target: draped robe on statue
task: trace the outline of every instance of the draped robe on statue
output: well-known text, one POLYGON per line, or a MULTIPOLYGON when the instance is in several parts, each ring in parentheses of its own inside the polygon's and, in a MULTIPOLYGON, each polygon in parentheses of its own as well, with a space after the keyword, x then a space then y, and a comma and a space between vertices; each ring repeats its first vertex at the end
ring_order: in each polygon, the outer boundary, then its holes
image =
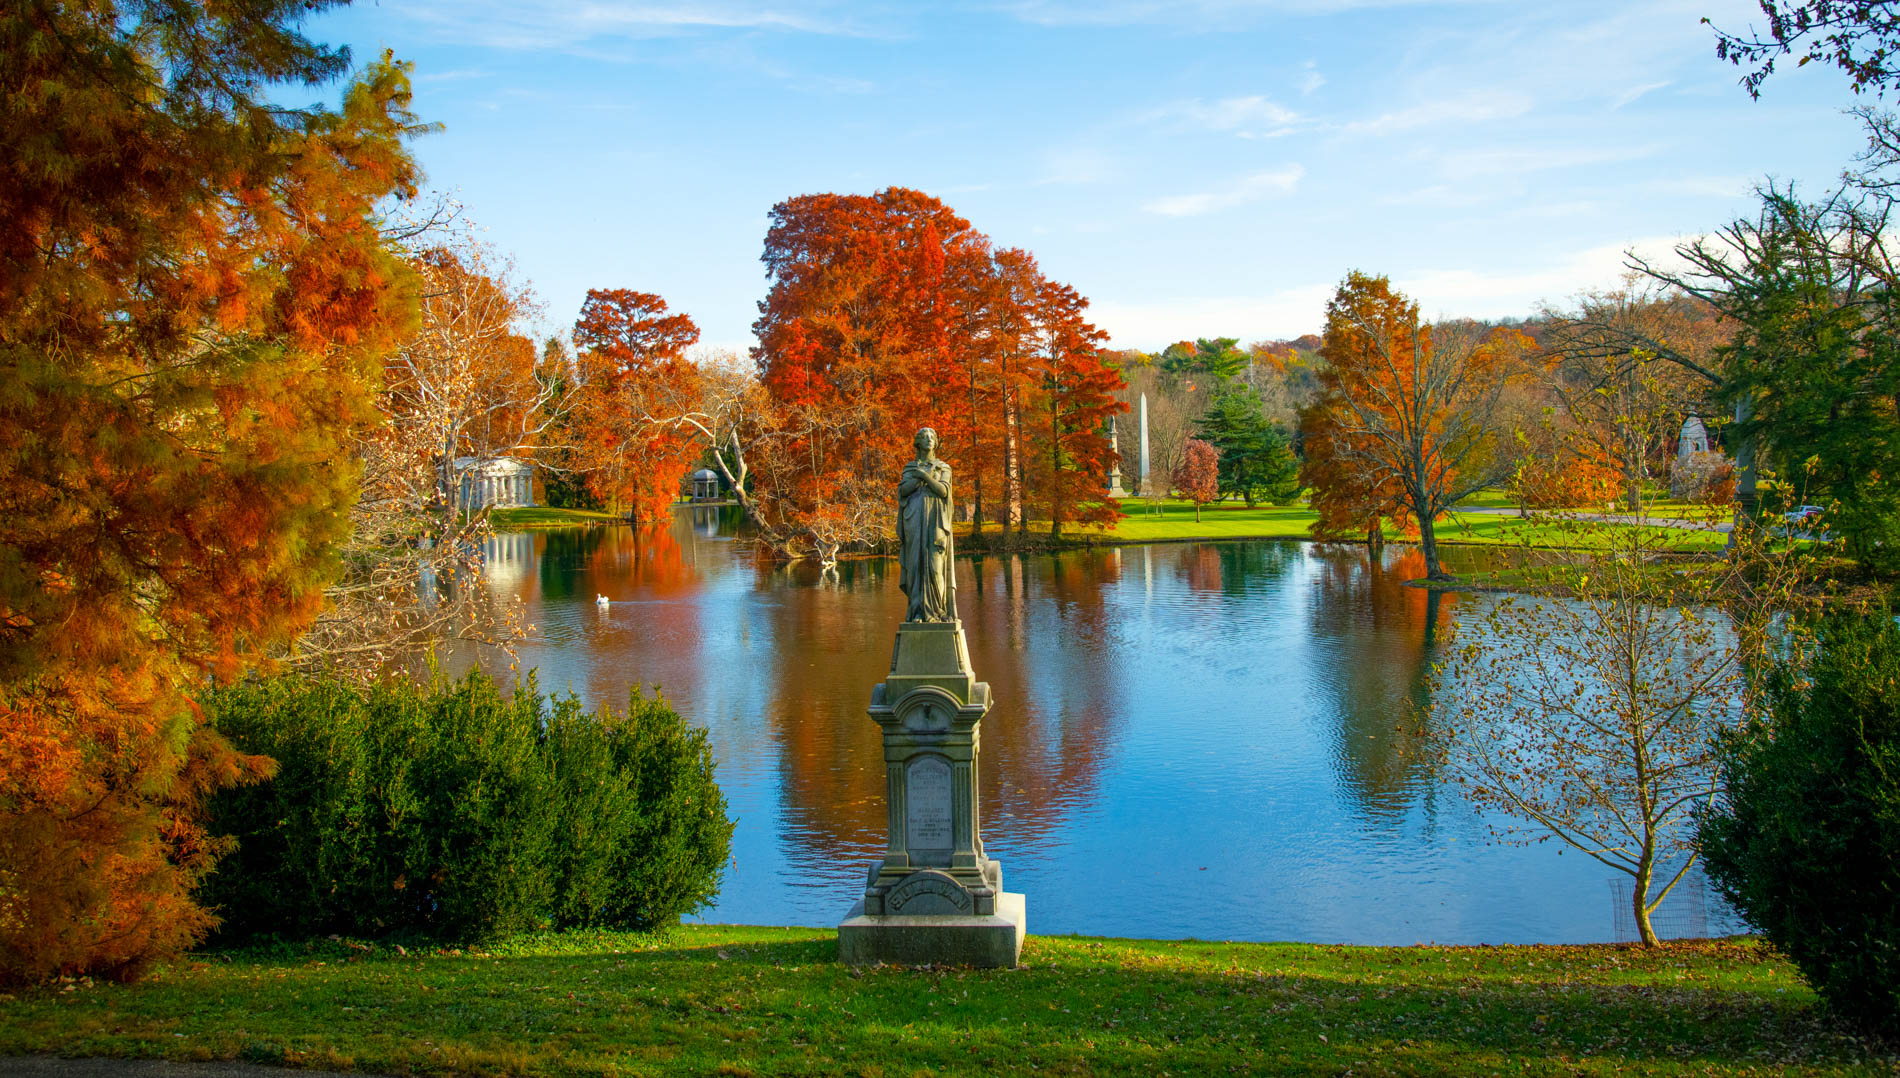
POLYGON ((951 470, 946 462, 934 458, 928 461, 915 460, 907 463, 899 488, 900 586, 908 599, 906 620, 914 622, 939 622, 956 620, 953 549, 952 514, 950 492, 951 470), (926 477, 942 490, 936 491, 926 477))

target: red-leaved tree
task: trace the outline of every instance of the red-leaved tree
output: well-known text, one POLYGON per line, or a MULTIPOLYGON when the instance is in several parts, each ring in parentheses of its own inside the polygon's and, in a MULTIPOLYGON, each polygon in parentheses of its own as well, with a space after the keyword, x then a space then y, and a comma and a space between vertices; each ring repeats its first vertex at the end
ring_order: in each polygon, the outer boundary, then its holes
POLYGON ((667 412, 670 400, 691 394, 700 374, 683 352, 699 338, 699 329, 686 314, 667 314, 667 303, 658 295, 623 289, 589 289, 573 332, 583 386, 576 403, 582 445, 576 455, 594 493, 617 507, 625 503, 632 518, 643 521, 662 520, 702 447, 691 431, 652 421, 655 414, 667 412))
POLYGON ((1194 504, 1196 511, 1196 521, 1200 523, 1202 507, 1218 498, 1218 475, 1219 455, 1214 446, 1200 439, 1188 439, 1183 446, 1182 460, 1170 478, 1175 490, 1194 504))
POLYGON ((916 191, 892 187, 873 196, 823 194, 794 198, 774 208, 764 256, 772 286, 756 323, 759 380, 773 406, 771 452, 758 456, 756 504, 763 516, 779 522, 782 544, 830 558, 840 546, 877 544, 891 529, 891 487, 921 425, 937 429, 940 453, 956 471, 959 503, 968 507, 978 533, 989 519, 1019 529, 1030 511, 1042 512, 1058 535, 1064 523, 1111 521, 1120 514, 1103 489, 1111 457, 1102 423, 1126 407, 1115 400, 1121 375, 1100 356, 1101 334, 1082 316, 1087 302, 1073 289, 1046 279, 1026 251, 993 251, 987 239, 936 199, 916 191))

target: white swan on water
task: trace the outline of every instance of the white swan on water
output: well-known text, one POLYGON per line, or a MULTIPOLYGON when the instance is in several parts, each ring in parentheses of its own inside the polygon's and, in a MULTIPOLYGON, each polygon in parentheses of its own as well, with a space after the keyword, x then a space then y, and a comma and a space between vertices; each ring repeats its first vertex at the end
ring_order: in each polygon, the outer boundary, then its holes
POLYGON ((601 608, 607 608, 610 604, 610 600, 605 594, 597 594, 596 605, 601 608))

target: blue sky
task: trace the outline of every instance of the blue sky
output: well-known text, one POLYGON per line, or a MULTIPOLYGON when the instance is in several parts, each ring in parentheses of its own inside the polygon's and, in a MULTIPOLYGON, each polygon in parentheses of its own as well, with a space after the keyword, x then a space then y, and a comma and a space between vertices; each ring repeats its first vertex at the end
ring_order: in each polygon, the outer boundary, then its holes
POLYGON ((1499 317, 1616 284, 1625 247, 1657 251, 1750 211, 1753 185, 1770 176, 1821 191, 1862 144, 1844 77, 1816 65, 1775 75, 1751 102, 1700 19, 1735 28, 1761 19, 1749 0, 1530 3, 1351 0, 1013 0, 960 4, 655 0, 362 0, 307 27, 366 61, 385 46, 416 65, 416 111, 445 128, 414 145, 433 186, 453 191, 541 297, 543 329, 569 327, 589 286, 655 291, 699 321, 707 345, 745 349, 766 283, 758 260, 770 206, 796 194, 911 186, 938 196, 1001 245, 1031 249, 1050 276, 1077 286, 1115 345, 1155 350, 1183 337, 1279 338, 1318 330, 1330 291, 1351 268, 1387 274, 1430 314, 1499 317))

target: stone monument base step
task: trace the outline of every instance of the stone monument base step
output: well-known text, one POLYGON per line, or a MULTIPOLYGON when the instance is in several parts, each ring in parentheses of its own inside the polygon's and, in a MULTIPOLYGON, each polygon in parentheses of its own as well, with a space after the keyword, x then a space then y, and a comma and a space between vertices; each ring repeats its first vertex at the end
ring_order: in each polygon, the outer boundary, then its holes
POLYGON ((896 965, 960 965, 990 968, 1013 968, 1018 964, 1021 947, 1026 934, 1026 902, 1024 894, 1005 892, 997 895, 995 915, 917 915, 865 916, 861 899, 838 928, 840 962, 851 965, 882 963, 896 965))

